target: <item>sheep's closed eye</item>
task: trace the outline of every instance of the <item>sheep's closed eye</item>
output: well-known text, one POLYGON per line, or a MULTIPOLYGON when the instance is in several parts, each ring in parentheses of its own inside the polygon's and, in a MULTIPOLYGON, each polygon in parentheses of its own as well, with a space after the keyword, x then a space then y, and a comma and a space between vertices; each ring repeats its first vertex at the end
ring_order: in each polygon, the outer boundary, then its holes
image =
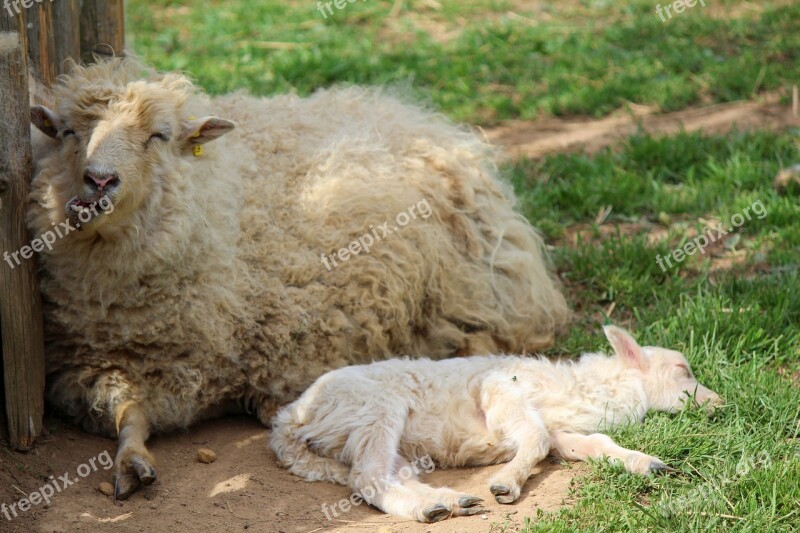
POLYGON ((156 132, 152 134, 151 135, 146 144, 147 145, 154 140, 158 140, 163 141, 165 142, 170 140, 170 134, 167 132, 156 132))
POLYGON ((71 135, 75 135, 75 131, 71 129, 64 129, 61 134, 62 138, 65 138, 71 135))
POLYGON ((676 367, 680 369, 680 374, 686 377, 692 377, 691 371, 689 369, 686 365, 681 364, 677 364, 676 367))

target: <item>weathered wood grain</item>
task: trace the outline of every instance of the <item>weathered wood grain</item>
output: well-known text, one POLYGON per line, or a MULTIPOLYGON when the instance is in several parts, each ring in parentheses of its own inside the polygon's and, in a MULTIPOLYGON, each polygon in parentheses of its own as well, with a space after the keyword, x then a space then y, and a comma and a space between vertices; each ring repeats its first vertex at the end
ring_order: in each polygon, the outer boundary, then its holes
POLYGON ((10 446, 20 450, 30 449, 41 432, 44 398, 44 355, 41 299, 36 274, 36 258, 21 260, 19 266, 13 261, 12 254, 30 242, 25 223, 25 215, 31 172, 30 119, 29 112, 27 46, 24 12, 13 17, 3 10, 0 14, 0 131, 0 252, 3 256, 0 265, 0 336, 2 340, 4 391, 10 446))
POLYGON ((102 56, 124 56, 124 19, 123 0, 82 0, 81 5, 80 28, 81 50, 81 56, 83 60, 90 61, 92 53, 102 56))

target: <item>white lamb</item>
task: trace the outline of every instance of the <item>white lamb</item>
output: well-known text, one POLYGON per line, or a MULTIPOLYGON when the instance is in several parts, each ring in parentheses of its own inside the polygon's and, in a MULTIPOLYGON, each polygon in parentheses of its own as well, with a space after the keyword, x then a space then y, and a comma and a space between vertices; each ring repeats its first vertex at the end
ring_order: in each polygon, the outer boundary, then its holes
POLYGON ((295 402, 283 408, 274 418, 271 444, 282 466, 310 481, 327 480, 347 485, 363 499, 387 513, 427 522, 482 512, 481 498, 423 484, 413 477, 404 481, 396 473, 411 461, 428 455, 440 467, 508 463, 489 481, 489 489, 499 503, 516 502, 534 466, 552 451, 569 460, 603 457, 620 460, 628 471, 641 474, 670 469, 659 458, 621 447, 600 432, 643 420, 648 410, 677 412, 689 398, 710 408, 723 400, 696 380, 685 357, 679 352, 657 347, 640 347, 628 332, 610 325, 603 329, 617 356, 608 357, 597 353, 586 354, 577 362, 551 362, 545 359, 514 356, 478 356, 440 361, 397 359, 339 369, 323 375, 295 402), (385 490, 363 490, 377 484, 385 490))

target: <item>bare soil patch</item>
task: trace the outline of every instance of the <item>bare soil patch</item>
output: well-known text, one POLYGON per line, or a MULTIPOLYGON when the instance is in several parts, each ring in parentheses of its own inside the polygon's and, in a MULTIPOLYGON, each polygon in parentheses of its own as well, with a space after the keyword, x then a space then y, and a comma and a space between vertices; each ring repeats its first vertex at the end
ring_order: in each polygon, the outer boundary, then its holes
POLYGON ((510 159, 525 157, 536 158, 552 153, 585 152, 591 154, 618 143, 641 130, 654 135, 672 135, 681 131, 692 132, 701 131, 708 134, 724 134, 734 129, 745 130, 753 129, 778 130, 800 125, 800 119, 792 116, 791 108, 780 104, 780 94, 768 93, 757 101, 734 102, 687 109, 672 113, 658 114, 655 109, 644 106, 631 105, 628 110, 599 120, 550 118, 530 122, 512 121, 484 131, 489 141, 501 147, 510 159))
MULTIPOLYGON (((509 506, 495 503, 487 487, 488 478, 499 466, 435 471, 425 479, 435 485, 444 485, 486 498, 488 512, 485 516, 463 517, 434 524, 421 524, 388 516, 363 504, 328 521, 322 511, 322 503, 331 505, 350 496, 348 488, 330 483, 308 483, 278 467, 273 454, 266 444, 267 430, 253 418, 241 416, 203 423, 187 432, 152 438, 150 446, 158 461, 158 482, 124 502, 116 502, 98 491, 99 483, 111 481, 111 473, 102 469, 78 481, 53 497, 50 506, 38 505, 10 521, 0 512, 0 531, 11 533, 47 533, 108 531, 128 533, 149 532, 238 532, 291 533, 329 531, 358 532, 488 532, 507 522, 507 532, 520 531, 525 517, 535 516, 538 508, 549 512, 567 503, 571 479, 583 468, 580 464, 567 466, 548 460, 541 465, 542 471, 526 483, 521 501, 509 506), (217 454, 217 460, 210 464, 199 463, 196 455, 198 448, 209 448, 217 454)), ((106 450, 114 457, 116 441, 89 435, 68 427, 61 427, 39 442, 35 450, 25 455, 0 448, 0 502, 9 505, 43 486, 51 476, 58 477, 68 472, 71 479, 78 478, 77 467, 106 450)))

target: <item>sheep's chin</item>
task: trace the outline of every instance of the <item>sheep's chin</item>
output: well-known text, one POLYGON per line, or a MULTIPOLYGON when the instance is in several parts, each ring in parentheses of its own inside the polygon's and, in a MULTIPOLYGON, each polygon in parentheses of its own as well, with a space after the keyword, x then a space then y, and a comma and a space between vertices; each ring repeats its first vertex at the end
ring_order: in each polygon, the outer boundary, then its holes
POLYGON ((71 223, 75 228, 79 229, 90 224, 96 219, 102 217, 106 212, 99 203, 103 196, 98 194, 96 197, 85 200, 76 195, 69 200, 65 205, 65 213, 71 223))

